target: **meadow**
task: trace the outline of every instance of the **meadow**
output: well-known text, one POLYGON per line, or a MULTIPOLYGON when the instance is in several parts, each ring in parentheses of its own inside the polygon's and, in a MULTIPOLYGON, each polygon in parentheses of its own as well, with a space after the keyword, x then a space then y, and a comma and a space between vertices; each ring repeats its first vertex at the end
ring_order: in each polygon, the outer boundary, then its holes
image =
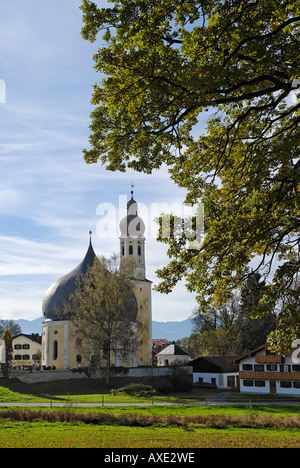
POLYGON ((261 409, 224 407, 193 407, 182 405, 166 407, 137 407, 134 412, 129 407, 107 408, 94 410, 74 408, 56 410, 42 409, 0 409, 0 447, 5 448, 153 448, 300 448, 300 418, 296 411, 288 407, 279 407, 276 412, 267 407, 261 409))
POLYGON ((223 406, 205 406, 194 404, 205 399, 205 393, 198 391, 180 395, 156 396, 162 405, 138 406, 144 401, 149 402, 149 398, 134 397, 126 395, 119 395, 99 387, 99 383, 93 382, 58 382, 48 385, 25 385, 18 381, 4 381, 0 379, 0 402, 30 403, 49 402, 49 407, 21 408, 0 407, 0 448, 7 448, 109 448, 233 448, 300 448, 300 421, 299 406, 295 405, 277 406, 266 403, 256 406, 251 404, 223 406), (119 401, 136 403, 136 407, 123 406, 77 407, 72 404, 84 400, 89 403, 101 401, 102 396, 113 402, 119 401), (65 402, 62 408, 51 407, 51 402, 65 402), (163 406, 164 401, 169 403, 163 406))

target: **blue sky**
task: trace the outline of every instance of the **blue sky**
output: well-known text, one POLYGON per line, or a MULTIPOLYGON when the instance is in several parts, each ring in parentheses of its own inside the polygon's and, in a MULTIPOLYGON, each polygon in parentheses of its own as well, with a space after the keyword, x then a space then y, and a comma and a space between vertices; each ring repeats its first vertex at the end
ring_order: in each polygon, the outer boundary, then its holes
MULTIPOLYGON (((146 246, 147 277, 157 285, 155 270, 167 263, 166 248, 155 241, 153 233, 153 204, 180 202, 184 201, 184 193, 171 182, 167 172, 163 169, 149 176, 131 172, 125 174, 108 172, 100 165, 88 165, 83 161, 82 150, 88 146, 92 85, 102 77, 94 71, 92 57, 100 43, 91 44, 81 38, 82 17, 79 0, 11 0, 0 4, 0 78, 6 85, 5 103, 0 103, 0 167, 1 173, 0 196, 0 318, 25 319, 30 320, 41 316, 41 306, 45 291, 54 281, 74 268, 84 257, 89 241, 89 230, 93 229, 93 245, 97 254, 109 255, 119 251, 118 231, 114 236, 105 237, 99 233, 99 223, 103 218, 97 206, 107 203, 114 207, 119 218, 119 197, 129 196, 131 181, 134 185, 135 199, 144 205, 145 223, 148 227, 146 246)), ((195 305, 194 295, 188 293, 182 283, 169 296, 153 293, 153 319, 161 321, 183 320, 189 317, 195 305)), ((105 2, 98 1, 99 5, 105 6, 105 2)))

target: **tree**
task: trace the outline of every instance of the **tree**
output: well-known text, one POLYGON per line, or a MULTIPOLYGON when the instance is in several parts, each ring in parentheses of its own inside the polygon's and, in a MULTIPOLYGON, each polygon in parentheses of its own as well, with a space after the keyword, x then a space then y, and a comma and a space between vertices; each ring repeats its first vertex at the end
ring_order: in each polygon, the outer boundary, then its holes
POLYGON ((205 312, 208 307, 224 304, 243 283, 251 271, 252 258, 257 258, 256 271, 271 279, 257 308, 261 317, 285 296, 279 327, 289 315, 289 339, 278 342, 274 334, 273 348, 279 350, 289 347, 292 340, 300 336, 300 324, 295 309, 286 305, 295 294, 291 288, 284 288, 284 284, 295 281, 299 272, 299 210, 300 168, 299 151, 300 129, 300 103, 293 94, 299 83, 300 1, 274 0, 184 0, 141 0, 113 1, 113 7, 100 9, 92 1, 82 0, 84 26, 82 30, 83 37, 93 42, 100 32, 102 46, 94 57, 97 70, 105 75, 102 84, 95 84, 92 100, 91 149, 83 151, 87 163, 102 162, 108 170, 124 171, 128 168, 149 173, 166 163, 171 177, 179 186, 187 189, 187 202, 195 204, 202 200, 205 210, 205 237, 200 249, 190 248, 188 238, 159 238, 168 245, 169 264, 158 271, 161 282, 157 289, 162 292, 169 293, 180 279, 185 278, 189 290, 196 291, 200 311, 205 312), (207 111, 206 129, 201 134, 199 124, 207 111))
MULTIPOLYGON (((59 312, 75 326, 73 334, 76 341, 77 348, 81 351, 86 361, 91 363, 95 368, 106 366, 106 383, 109 384, 112 355, 120 354, 125 355, 133 352, 138 345, 136 336, 138 326, 134 312, 136 307, 135 298, 129 283, 125 276, 122 272, 114 271, 114 274, 107 270, 101 262, 96 259, 85 275, 79 277, 76 290, 64 305, 63 310, 59 312)), ((105 264, 111 264, 108 260, 105 264)))
POLYGON ((192 333, 185 343, 183 348, 194 358, 201 356, 212 355, 210 356, 231 355, 236 355, 240 354, 240 350, 237 327, 232 326, 228 328, 219 327, 214 330, 207 330, 200 333, 192 333))
POLYGON ((21 333, 21 327, 16 323, 12 320, 0 320, 0 336, 2 336, 5 330, 8 329, 13 336, 16 336, 21 333))
POLYGON ((33 360, 39 364, 37 365, 41 365, 42 358, 42 354, 40 350, 37 350, 37 351, 32 357, 33 360))
POLYGON ((257 318, 257 308, 263 296, 266 285, 264 280, 261 281, 261 275, 256 272, 249 276, 242 289, 241 294, 240 314, 237 323, 239 330, 240 352, 245 352, 255 348, 266 343, 270 334, 276 327, 276 320, 277 322, 275 311, 271 309, 257 318))
POLYGON ((6 329, 3 334, 2 338, 4 342, 5 346, 5 363, 1 363, 1 368, 3 376, 5 379, 9 379, 12 366, 12 362, 13 344, 12 346, 13 337, 11 333, 8 329, 6 329))
POLYGON ((249 276, 241 289, 241 293, 236 291, 232 299, 219 307, 211 307, 206 314, 199 313, 196 308, 193 313, 194 327, 194 332, 188 340, 188 346, 198 355, 206 353, 223 354, 242 354, 261 345, 266 343, 270 334, 276 327, 276 313, 272 310, 260 318, 256 318, 258 305, 263 296, 266 285, 264 280, 261 281, 261 275, 256 272, 249 276))

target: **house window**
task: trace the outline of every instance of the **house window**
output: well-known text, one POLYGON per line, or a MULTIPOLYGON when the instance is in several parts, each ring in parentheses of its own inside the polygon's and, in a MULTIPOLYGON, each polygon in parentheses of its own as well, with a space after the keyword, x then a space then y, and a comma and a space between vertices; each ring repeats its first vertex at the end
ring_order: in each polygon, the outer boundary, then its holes
POLYGON ((21 355, 15 355, 14 359, 17 361, 22 359, 21 355))
POLYGON ((255 387, 265 387, 265 381, 261 380, 256 380, 255 383, 255 387))
POLYGON ((82 361, 82 355, 81 354, 77 354, 75 359, 76 361, 76 363, 81 363, 82 361))
POLYGON ((300 387, 300 381, 294 381, 293 384, 293 388, 299 389, 300 387))
POLYGON ((243 385, 246 387, 253 387, 253 380, 250 380, 246 379, 244 380, 243 381, 243 385))
POLYGON ((24 344, 23 347, 23 349, 27 349, 26 350, 30 349, 30 345, 28 344, 24 344))
POLYGON ((276 371, 278 370, 278 366, 275 364, 267 364, 266 369, 267 367, 267 371, 276 371))
POLYGON ((55 340, 53 341, 52 356, 53 360, 56 360, 58 356, 58 344, 57 340, 55 340))
POLYGON ((289 365, 283 364, 285 365, 280 365, 280 372, 290 372, 291 368, 291 366, 289 365))
POLYGON ((280 381, 280 387, 283 388, 292 388, 292 382, 290 381, 280 381))
POLYGON ((263 372, 264 370, 264 364, 255 364, 254 367, 254 371, 259 372, 263 372))
POLYGON ((23 355, 22 358, 24 360, 30 360, 30 356, 28 355, 23 355))
POLYGON ((244 371, 252 371, 253 369, 253 365, 251 364, 243 364, 242 368, 243 368, 244 371))
POLYGON ((16 350, 22 349, 22 346, 20 344, 16 344, 14 347, 14 349, 18 349, 16 350))

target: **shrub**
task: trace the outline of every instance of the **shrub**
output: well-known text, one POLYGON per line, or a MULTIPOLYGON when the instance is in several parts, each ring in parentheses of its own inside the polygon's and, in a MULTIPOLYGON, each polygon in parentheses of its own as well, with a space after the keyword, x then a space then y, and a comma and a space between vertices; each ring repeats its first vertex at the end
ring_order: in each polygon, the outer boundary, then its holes
POLYGON ((131 396, 142 397, 150 397, 154 395, 155 391, 151 386, 137 383, 133 383, 120 388, 119 388, 117 392, 120 393, 124 393, 131 396))

